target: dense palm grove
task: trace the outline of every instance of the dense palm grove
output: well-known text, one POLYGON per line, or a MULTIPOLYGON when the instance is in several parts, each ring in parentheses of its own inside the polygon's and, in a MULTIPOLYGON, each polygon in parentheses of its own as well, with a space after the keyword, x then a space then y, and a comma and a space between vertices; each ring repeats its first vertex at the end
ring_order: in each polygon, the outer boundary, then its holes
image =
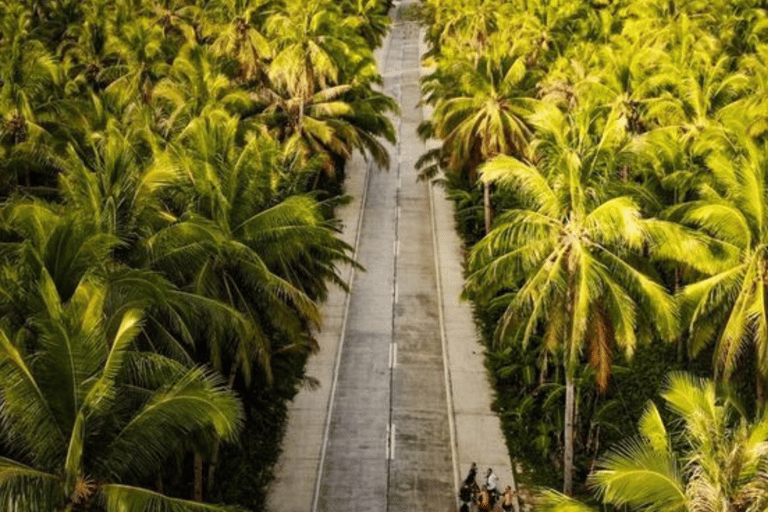
MULTIPOLYGON (((432 117, 421 126, 421 135, 442 141, 419 161, 425 178, 444 170, 446 184, 458 208, 458 221, 470 245, 465 293, 473 302, 489 346, 489 363, 499 390, 496 405, 503 419, 511 456, 523 468, 523 482, 562 488, 565 493, 640 510, 765 510, 768 493, 768 441, 765 397, 768 374, 768 109, 768 10, 762 1, 634 0, 427 0, 422 9, 432 71, 422 79, 425 103, 433 107, 432 117)), ((552 510, 592 510, 553 491, 544 500, 552 510)))
POLYGON ((320 326, 319 306, 332 282, 343 286, 339 268, 351 262, 351 249, 339 239, 333 210, 340 202, 346 160, 357 150, 381 166, 388 162, 380 140, 395 137, 386 115, 395 104, 375 89, 380 80, 372 54, 388 29, 387 7, 379 0, 303 1, 298 0, 38 1, 11 0, 0 3, 0 368, 0 509, 23 511, 182 511, 225 509, 207 502, 260 509, 283 427, 285 402, 300 386, 313 384, 302 372, 306 357, 316 346, 311 332, 320 326))

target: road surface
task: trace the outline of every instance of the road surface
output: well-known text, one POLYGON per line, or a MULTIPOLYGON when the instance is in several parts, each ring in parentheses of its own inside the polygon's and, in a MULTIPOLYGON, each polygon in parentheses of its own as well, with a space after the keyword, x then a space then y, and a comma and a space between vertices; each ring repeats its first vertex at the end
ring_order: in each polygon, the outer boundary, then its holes
POLYGON ((396 17, 386 43, 377 53, 385 92, 398 99, 402 115, 393 117, 399 143, 389 148, 392 165, 388 173, 371 170, 357 157, 350 164, 348 189, 357 199, 343 214, 345 239, 356 247, 356 258, 367 270, 349 272, 350 295, 335 291, 324 306, 325 325, 318 337, 322 352, 310 360, 307 371, 321 382, 320 391, 302 391, 291 406, 289 425, 268 506, 270 512, 434 512, 455 512, 457 481, 475 460, 482 470, 492 464, 503 486, 514 483, 497 417, 490 411, 491 393, 468 304, 458 303, 461 280, 461 248, 453 227, 451 206, 433 185, 416 180, 415 162, 426 150, 415 133, 423 115, 419 102, 420 55, 424 50, 418 24, 396 17))

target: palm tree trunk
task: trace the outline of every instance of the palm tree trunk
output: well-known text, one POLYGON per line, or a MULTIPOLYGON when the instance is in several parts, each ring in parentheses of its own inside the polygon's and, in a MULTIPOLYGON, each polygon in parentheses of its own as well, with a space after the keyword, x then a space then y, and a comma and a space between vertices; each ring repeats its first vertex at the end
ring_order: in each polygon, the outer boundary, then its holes
POLYGON ((566 367, 566 392, 565 411, 564 434, 564 476, 563 493, 569 496, 572 496, 574 464, 573 466, 574 448, 573 444, 574 436, 575 398, 575 387, 573 375, 573 371, 566 367))
POLYGON ((491 202, 490 187, 490 183, 484 181, 483 186, 483 193, 484 215, 484 220, 485 234, 488 234, 490 232, 492 219, 491 202))
POLYGON ((574 306, 577 301, 576 275, 577 269, 573 258, 569 250, 568 259, 568 280, 567 297, 565 306, 568 320, 564 326, 563 339, 564 347, 563 362, 565 374, 566 386, 565 414, 564 423, 564 446, 563 493, 571 497, 573 491, 574 455, 574 449, 575 389, 574 375, 579 361, 578 351, 572 345, 575 341, 571 338, 574 306))
POLYGON ((214 446, 210 464, 209 463, 208 469, 207 490, 209 497, 213 489, 215 472, 217 468, 218 464, 220 447, 220 440, 217 440, 214 446))
MULTIPOLYGON (((208 470, 207 490, 209 497, 213 489, 215 479, 214 476, 218 465, 221 440, 217 439, 215 443, 208 470)), ((234 383, 239 365, 240 357, 237 355, 230 369, 227 386, 228 389, 233 389, 234 383)))
MULTIPOLYGON (((678 336, 677 345, 677 362, 681 363, 685 360, 686 347, 685 336, 678 336)), ((674 268, 674 287, 673 289, 676 297, 681 288, 682 278, 680 268, 674 268)))
POLYGON ((194 457, 194 482, 192 500, 195 501, 201 502, 203 497, 203 461, 202 456, 199 452, 195 452, 194 457))

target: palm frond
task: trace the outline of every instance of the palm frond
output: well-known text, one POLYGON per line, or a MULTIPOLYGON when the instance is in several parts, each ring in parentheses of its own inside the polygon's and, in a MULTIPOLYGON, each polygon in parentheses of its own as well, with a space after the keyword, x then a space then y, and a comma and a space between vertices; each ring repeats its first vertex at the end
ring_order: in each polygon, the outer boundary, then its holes
POLYGON ((653 449, 660 452, 665 452, 670 449, 670 445, 666 429, 661 419, 659 412, 654 403, 649 401, 649 402, 639 422, 639 428, 640 432, 648 446, 653 449))
POLYGON ((596 512, 597 509, 590 507, 585 504, 552 489, 547 489, 539 493, 536 500, 536 509, 545 512, 596 512))
POLYGON ((60 477, 56 475, 35 469, 12 460, 0 456, 0 505, 6 510, 53 510, 61 504, 65 497, 60 477))
POLYGON ((56 461, 63 459, 68 439, 62 426, 59 422, 46 397, 38 384, 22 354, 12 343, 4 329, 0 329, 0 388, 3 400, 0 410, 3 420, 0 424, 13 449, 31 456, 38 463, 53 467, 56 461))
POLYGON ((154 471, 187 436, 207 436, 232 440, 238 431, 242 416, 241 405, 232 393, 224 388, 219 378, 208 374, 197 368, 190 370, 176 382, 155 392, 144 405, 121 429, 108 448, 103 459, 104 468, 117 479, 128 477, 142 478, 154 471))
POLYGON ((498 183, 503 186, 515 187, 524 199, 533 203, 542 214, 556 218, 560 216, 560 202, 546 179, 536 168, 522 162, 514 157, 499 156, 492 159, 480 168, 485 182, 498 183))
POLYGON ((617 505, 627 505, 650 511, 685 511, 687 502, 685 486, 675 457, 667 451, 660 452, 641 442, 636 440, 626 442, 606 455, 600 463, 600 468, 590 478, 590 482, 598 488, 605 501, 617 505))
POLYGON ((169 497, 143 488, 126 485, 113 484, 99 486, 99 496, 107 512, 122 512, 127 510, 138 512, 242 512, 242 508, 227 506, 215 505, 169 497))

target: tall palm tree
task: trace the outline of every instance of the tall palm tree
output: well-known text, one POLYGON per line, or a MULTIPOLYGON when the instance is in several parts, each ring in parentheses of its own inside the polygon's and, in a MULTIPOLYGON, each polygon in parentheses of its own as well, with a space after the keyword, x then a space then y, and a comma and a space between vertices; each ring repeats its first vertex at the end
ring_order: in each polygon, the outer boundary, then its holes
POLYGON ((637 33, 632 33, 627 36, 617 37, 609 44, 599 46, 595 53, 594 60, 587 68, 599 70, 597 74, 587 78, 579 85, 588 101, 599 101, 619 107, 627 118, 629 131, 635 134, 640 134, 659 125, 659 118, 668 118, 667 110, 675 107, 670 93, 680 82, 679 72, 668 64, 663 44, 654 40, 650 40, 637 33))
POLYGON ((163 46, 165 35, 162 27, 146 17, 116 16, 114 20, 115 24, 112 28, 111 33, 106 42, 104 51, 105 57, 112 64, 110 73, 119 76, 109 84, 110 88, 128 91, 134 98, 139 98, 142 103, 146 104, 150 102, 154 83, 167 74, 168 68, 166 50, 163 46))
MULTIPOLYGON (((137 339, 137 345, 168 356, 186 365, 195 363, 195 342, 204 337, 210 344, 230 336, 242 340, 238 348, 244 354, 258 353, 260 349, 248 343, 255 340, 249 322, 241 313, 226 304, 178 289, 160 274, 143 268, 129 267, 142 262, 135 247, 119 257, 116 252, 138 242, 134 239, 148 226, 141 226, 127 236, 119 237, 109 229, 115 219, 107 213, 105 225, 99 219, 90 217, 87 211, 58 213, 57 209, 39 202, 13 201, 2 208, 3 248, 0 264, 0 309, 8 326, 21 329, 28 320, 41 312, 43 301, 38 292, 37 280, 41 272, 46 271, 61 300, 68 301, 82 281, 97 279, 105 293, 105 315, 115 318, 131 308, 141 308, 145 313, 146 320, 142 334, 137 339)), ((253 356, 241 357, 241 361, 250 361, 253 356)), ((118 227, 118 233, 124 233, 125 225, 118 227)))
MULTIPOLYGON (((348 255, 349 247, 336 236, 333 226, 322 218, 320 205, 309 196, 292 195, 296 176, 278 174, 281 164, 276 146, 264 138, 252 135, 243 146, 238 141, 239 120, 219 111, 196 119, 180 134, 178 144, 171 147, 163 165, 177 170, 185 179, 180 190, 188 212, 145 240, 153 268, 161 271, 180 286, 203 296, 222 301, 250 318, 255 330, 253 335, 266 338, 260 346, 269 347, 277 334, 290 343, 306 345, 306 329, 321 322, 315 300, 325 298, 327 282, 341 283, 335 266, 340 263, 353 263, 348 255)), ((268 364, 269 353, 249 354, 248 361, 256 359, 268 364)))
POLYGON ((497 23, 501 7, 500 2, 486 2, 475 0, 467 2, 456 2, 438 6, 442 20, 438 26, 441 30, 436 42, 444 53, 459 52, 475 64, 484 56, 488 56, 490 49, 489 44, 493 35, 498 29, 497 23))
MULTIPOLYGON (((667 383, 661 394, 673 414, 679 418, 674 432, 667 431, 656 405, 651 402, 639 422, 640 436, 622 443, 609 451, 590 480, 602 502, 618 506, 630 506, 633 510, 683 512, 728 510, 751 511, 765 510, 768 503, 768 417, 764 416, 753 422, 748 421, 738 406, 726 396, 718 396, 713 381, 704 381, 683 373, 669 374, 667 383)), ((545 512, 590 512, 596 510, 549 490, 536 508, 545 512)))
POLYGON ((721 114, 730 104, 743 97, 748 80, 747 76, 739 71, 732 70, 733 63, 731 59, 724 56, 711 63, 707 61, 691 66, 683 76, 678 94, 677 109, 673 110, 669 120, 670 124, 678 124, 686 137, 703 136, 706 132, 719 129, 722 124, 721 114))
MULTIPOLYGON (((312 197, 295 194, 296 174, 281 173, 278 148, 267 139, 252 134, 242 146, 238 140, 239 121, 223 112, 215 111, 191 122, 171 148, 165 164, 176 169, 187 178, 181 190, 189 202, 179 220, 146 239, 152 266, 184 289, 223 304, 243 315, 251 328, 234 340, 226 334, 216 339, 204 340, 211 353, 202 356, 228 377, 228 385, 233 386, 238 369, 248 378, 256 363, 271 381, 271 356, 276 351, 307 352, 315 347, 309 328, 320 326, 321 319, 317 302, 326 296, 328 282, 345 286, 338 274, 336 264, 354 262, 348 255, 350 247, 338 238, 332 224, 324 221, 319 204, 312 197)), ((202 490, 202 462, 199 456, 196 460, 196 489, 202 490)), ((208 478, 210 488, 218 459, 218 444, 214 450, 208 478)))
POLYGON ((714 257, 719 266, 706 273, 700 281, 689 284, 681 292, 685 321, 691 337, 691 349, 694 355, 714 339, 716 343, 714 361, 716 374, 725 379, 729 378, 742 361, 749 349, 755 352, 758 398, 764 402, 764 388, 768 379, 768 310, 763 299, 768 285, 768 278, 763 270, 768 264, 763 246, 768 240, 768 216, 764 204, 768 197, 765 150, 763 145, 745 136, 740 136, 736 148, 730 152, 713 151, 706 160, 711 185, 700 185, 697 198, 670 210, 670 217, 699 230, 709 237, 715 251, 714 257))
POLYGON ((61 71, 53 56, 40 41, 34 38, 30 30, 30 13, 21 5, 11 5, 4 9, 2 23, 3 38, 0 42, 2 52, 0 60, 0 76, 2 83, 0 90, 0 111, 3 123, 2 135, 12 137, 14 143, 23 142, 32 132, 39 131, 36 112, 43 103, 51 101, 57 92, 57 85, 61 85, 61 71))
POLYGON ((206 110, 227 107, 235 113, 242 111, 249 102, 249 95, 245 90, 235 87, 231 80, 219 68, 205 46, 193 44, 189 44, 181 48, 168 71, 168 76, 159 81, 152 91, 153 101, 165 114, 159 122, 164 137, 170 138, 181 131, 187 124, 206 110))
MULTIPOLYGON (((527 156, 527 143, 532 133, 525 118, 532 111, 534 103, 526 86, 526 68, 522 59, 504 58, 497 62, 490 59, 481 59, 475 67, 466 66, 458 81, 461 87, 449 97, 436 98, 434 113, 431 120, 432 134, 443 141, 440 153, 448 162, 448 172, 467 174, 471 184, 477 181, 477 169, 480 164, 498 155, 512 155, 525 160, 527 156)), ((483 183, 485 233, 490 232, 491 224, 490 181, 483 183)), ((424 85, 428 93, 431 87, 429 79, 424 85)))
POLYGON ((266 72, 267 64, 273 54, 273 43, 263 33, 263 28, 258 26, 257 19, 260 15, 259 9, 251 7, 242 12, 238 12, 227 24, 214 24, 206 28, 215 39, 211 46, 211 50, 214 55, 227 59, 233 59, 238 65, 238 79, 247 84, 259 79, 263 79, 266 72))
POLYGON ((112 124, 97 140, 92 141, 88 147, 76 149, 71 145, 66 157, 62 159, 62 172, 59 178, 59 191, 66 204, 79 212, 81 216, 96 224, 102 232, 118 237, 123 245, 121 252, 127 255, 142 238, 172 222, 174 218, 165 210, 162 194, 181 179, 172 169, 158 165, 147 165, 135 139, 121 132, 112 124))
POLYGON ((598 386, 603 390, 607 386, 614 347, 619 347, 629 356, 635 351, 637 319, 646 313, 654 316, 654 324, 664 338, 671 338, 675 332, 676 321, 674 304, 661 285, 636 268, 630 261, 652 240, 652 228, 642 219, 640 208, 631 197, 612 195, 606 179, 614 174, 626 151, 625 122, 614 109, 604 118, 591 109, 567 117, 556 108, 539 111, 533 120, 538 136, 533 142, 536 167, 513 157, 497 156, 482 168, 483 180, 495 183, 518 196, 520 207, 500 214, 494 229, 472 249, 468 264, 470 273, 465 284, 465 296, 483 300, 502 292, 512 291, 512 298, 499 321, 495 336, 499 342, 519 341, 525 348, 534 333, 542 334, 546 349, 562 351, 566 383, 564 446, 564 492, 572 492, 575 401, 575 373, 582 360, 581 352, 586 345, 589 364, 596 369, 598 386))
POLYGON ((121 316, 113 333, 107 330, 103 319, 104 293, 98 282, 82 281, 68 302, 62 302, 49 275, 43 269, 38 284, 45 309, 18 332, 0 329, 0 386, 3 390, 2 431, 13 458, 0 458, 0 503, 9 510, 89 510, 98 505, 106 511, 131 510, 157 510, 210 511, 226 509, 168 497, 143 487, 139 483, 156 474, 158 468, 192 437, 203 446, 219 438, 233 439, 237 433, 242 410, 236 396, 223 389, 219 379, 199 368, 190 369, 161 356, 134 351, 132 344, 141 329, 141 311, 131 309, 121 316))
POLYGON ((337 6, 333 4, 314 3, 310 5, 300 1, 287 0, 282 9, 269 18, 267 25, 267 33, 279 44, 269 68, 269 79, 278 86, 284 88, 293 96, 305 99, 311 97, 319 90, 339 84, 346 63, 345 59, 355 54, 345 39, 345 27, 337 6))
POLYGON ((56 108, 63 96, 62 67, 41 41, 34 37, 31 29, 30 12, 21 4, 11 4, 0 8, 0 30, 4 36, 0 40, 0 168, 5 176, 4 193, 19 186, 51 185, 55 167, 55 140, 49 132, 50 124, 56 124, 56 108))
POLYGON ((342 12, 346 18, 353 18, 358 30, 361 31, 362 36, 372 50, 381 45, 390 25, 391 20, 387 13, 388 7, 388 2, 380 0, 346 0, 341 3, 342 12))
MULTIPOLYGON (((389 166, 389 153, 377 137, 382 136, 392 144, 395 140, 394 128, 385 113, 397 111, 397 105, 391 98, 366 86, 344 84, 321 90, 309 97, 295 96, 284 90, 263 89, 254 94, 257 104, 263 105, 263 109, 250 119, 246 119, 246 126, 256 123, 253 128, 258 129, 259 125, 265 126, 276 139, 282 143, 285 156, 298 160, 300 166, 309 166, 313 160, 318 161, 322 171, 330 177, 334 177, 339 166, 350 158, 356 149, 371 158, 381 169, 389 166)), ((320 178, 317 173, 315 183, 320 178)))

